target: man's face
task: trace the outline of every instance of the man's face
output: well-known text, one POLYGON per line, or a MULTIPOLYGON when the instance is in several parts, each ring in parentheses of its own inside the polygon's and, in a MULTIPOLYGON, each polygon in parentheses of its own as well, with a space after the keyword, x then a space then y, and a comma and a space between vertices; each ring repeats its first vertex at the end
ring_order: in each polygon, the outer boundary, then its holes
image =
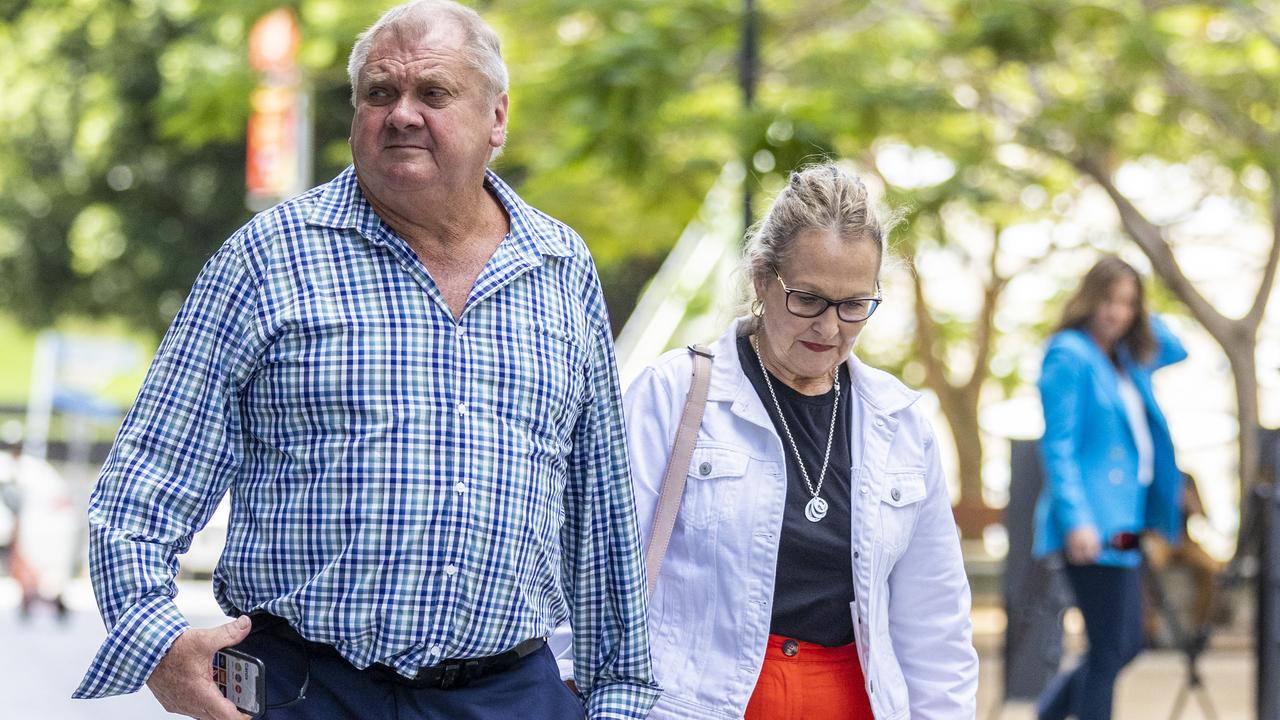
POLYGON ((441 21, 425 32, 410 25, 385 29, 375 39, 366 62, 359 72, 350 142, 357 175, 366 191, 376 197, 421 190, 438 183, 460 190, 481 175, 494 149, 501 146, 505 138, 507 94, 494 92, 481 73, 467 62, 463 48, 464 34, 455 24, 441 21))

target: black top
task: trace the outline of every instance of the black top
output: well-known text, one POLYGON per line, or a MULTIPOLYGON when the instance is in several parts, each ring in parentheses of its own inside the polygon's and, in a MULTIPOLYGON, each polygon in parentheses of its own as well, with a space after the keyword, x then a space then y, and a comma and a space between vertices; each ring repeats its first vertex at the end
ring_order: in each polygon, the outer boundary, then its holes
MULTIPOLYGON (((811 497, 765 381, 760 361, 746 335, 738 338, 740 364, 768 412, 782 443, 786 458, 787 494, 779 546, 770 633, 831 647, 853 643, 854 633, 850 604, 854 599, 851 552, 851 456, 849 444, 851 421, 851 382, 846 364, 839 365, 840 397, 829 463, 819 496, 828 502, 827 515, 817 523, 806 520, 805 508, 811 497)), ((834 389, 820 396, 807 396, 792 389, 771 373, 770 378, 783 414, 812 483, 816 486, 831 425, 834 389)))

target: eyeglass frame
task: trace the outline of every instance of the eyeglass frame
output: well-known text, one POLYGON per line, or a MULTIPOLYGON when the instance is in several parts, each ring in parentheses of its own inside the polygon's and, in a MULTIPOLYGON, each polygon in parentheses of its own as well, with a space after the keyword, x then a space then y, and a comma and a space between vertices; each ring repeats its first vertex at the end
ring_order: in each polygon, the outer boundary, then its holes
POLYGON ((784 307, 794 316, 806 319, 812 319, 822 316, 832 306, 836 306, 836 316, 841 322, 852 323, 864 322, 871 317, 883 302, 883 296, 867 297, 852 297, 834 301, 812 292, 789 288, 781 277, 776 267, 771 267, 784 292, 784 307), (796 312, 790 305, 790 301, 794 293, 816 298, 824 303, 821 310, 811 315, 806 315, 796 312), (850 302, 869 302, 871 305, 865 316, 854 320, 848 320, 841 313, 840 307, 850 302))

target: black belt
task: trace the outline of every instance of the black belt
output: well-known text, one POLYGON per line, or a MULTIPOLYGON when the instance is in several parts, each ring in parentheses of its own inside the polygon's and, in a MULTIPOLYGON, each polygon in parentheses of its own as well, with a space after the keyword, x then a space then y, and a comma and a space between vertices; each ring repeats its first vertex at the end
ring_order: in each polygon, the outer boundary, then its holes
MULTIPOLYGON (((477 658, 446 660, 435 665, 421 668, 415 676, 408 678, 386 664, 376 663, 361 671, 377 675, 383 679, 418 689, 439 689, 446 690, 463 687, 482 677, 506 670, 543 648, 546 643, 545 638, 533 638, 522 642, 512 649, 492 656, 477 658)), ((310 655, 343 658, 336 648, 330 645, 305 639, 284 619, 267 613, 257 612, 251 614, 254 630, 268 632, 282 639, 303 646, 310 655)))

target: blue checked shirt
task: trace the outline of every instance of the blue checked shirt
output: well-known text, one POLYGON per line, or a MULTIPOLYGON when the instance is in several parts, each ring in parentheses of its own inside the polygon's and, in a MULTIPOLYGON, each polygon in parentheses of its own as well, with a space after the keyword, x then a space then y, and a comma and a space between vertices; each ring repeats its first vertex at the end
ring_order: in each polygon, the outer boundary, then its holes
POLYGON ((173 603, 177 558, 229 490, 231 511, 227 543, 213 581, 216 598, 228 613, 261 609, 285 618, 310 640, 331 644, 358 668, 380 661, 407 676, 443 660, 495 655, 570 620, 575 629, 576 676, 591 718, 644 718, 658 693, 651 674, 645 619, 645 591, 610 332, 598 279, 585 244, 571 229, 528 206, 492 172, 485 180, 509 214, 511 230, 481 272, 457 322, 416 254, 371 210, 350 167, 334 180, 256 217, 229 240, 206 265, 164 340, 99 478, 90 506, 92 576, 108 634, 75 696, 94 697, 136 691, 187 624, 173 603))

